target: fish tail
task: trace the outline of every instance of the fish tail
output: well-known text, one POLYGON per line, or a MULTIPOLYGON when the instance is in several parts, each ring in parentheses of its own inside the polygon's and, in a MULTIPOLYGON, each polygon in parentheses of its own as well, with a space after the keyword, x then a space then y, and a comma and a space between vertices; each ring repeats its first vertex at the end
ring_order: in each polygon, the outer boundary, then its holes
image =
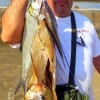
POLYGON ((15 91, 15 95, 22 86, 24 93, 25 94, 27 89, 26 86, 26 80, 20 79, 17 85, 15 91))

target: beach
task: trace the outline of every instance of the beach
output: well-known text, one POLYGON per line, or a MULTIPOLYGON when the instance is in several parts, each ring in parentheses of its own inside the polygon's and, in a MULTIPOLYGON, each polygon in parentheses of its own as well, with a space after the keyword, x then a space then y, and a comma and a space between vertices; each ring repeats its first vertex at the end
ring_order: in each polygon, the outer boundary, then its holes
MULTIPOLYGON (((13 95, 14 93, 15 88, 20 77, 21 71, 21 51, 20 53, 19 49, 13 49, 9 47, 9 46, 5 44, 0 40, 0 100, 23 100, 25 99, 22 99, 23 95, 22 88, 21 88, 16 96, 13 95)), ((77 11, 84 14, 89 17, 94 24, 99 34, 100 32, 100 11, 85 11, 76 9, 76 11, 77 11)), ((94 70, 93 83, 93 87, 94 95, 95 99, 93 100, 100 100, 100 75, 95 71, 94 70)), ((5 8, 1 8, 0 11, 0 30, 1 28, 1 17, 3 13, 5 8)))

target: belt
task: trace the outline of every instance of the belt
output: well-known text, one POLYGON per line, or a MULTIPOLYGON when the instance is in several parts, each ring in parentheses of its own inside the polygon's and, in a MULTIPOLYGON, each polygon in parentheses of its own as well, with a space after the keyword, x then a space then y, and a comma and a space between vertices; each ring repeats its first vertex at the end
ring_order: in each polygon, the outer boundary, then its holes
POLYGON ((64 84, 62 85, 56 85, 56 92, 62 92, 66 91, 70 89, 70 87, 68 87, 68 84, 64 84))

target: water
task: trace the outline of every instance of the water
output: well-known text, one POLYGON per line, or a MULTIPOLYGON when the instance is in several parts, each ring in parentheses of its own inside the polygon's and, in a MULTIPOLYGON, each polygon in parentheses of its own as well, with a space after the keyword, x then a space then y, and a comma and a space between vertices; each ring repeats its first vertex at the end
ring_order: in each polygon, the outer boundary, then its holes
POLYGON ((76 6, 80 7, 78 8, 87 9, 100 9, 100 2, 94 2, 82 1, 81 2, 77 1, 75 3, 74 1, 73 7, 76 6))
MULTIPOLYGON (((79 2, 81 1, 74 1, 74 3, 73 7, 77 5, 79 8, 91 8, 89 9, 93 8, 96 9, 100 9, 100 2, 93 2, 83 1, 79 2)), ((0 6, 7 6, 10 2, 10 0, 0 0, 0 6)))
POLYGON ((10 0, 0 0, 0 6, 7 6, 9 4, 10 0))

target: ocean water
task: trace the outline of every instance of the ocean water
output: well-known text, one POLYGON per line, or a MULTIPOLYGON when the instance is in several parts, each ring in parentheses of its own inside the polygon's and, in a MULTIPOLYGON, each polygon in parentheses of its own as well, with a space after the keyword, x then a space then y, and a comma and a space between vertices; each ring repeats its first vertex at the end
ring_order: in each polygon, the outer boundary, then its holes
MULTIPOLYGON (((7 6, 10 2, 10 0, 0 0, 0 6, 7 6)), ((19 1, 20 1, 21 0, 19 0, 19 1)))
MULTIPOLYGON (((73 7, 76 6, 78 6, 80 8, 85 9, 89 8, 100 9, 100 2, 95 2, 81 1, 74 1, 73 7)), ((0 6, 7 6, 10 2, 10 0, 0 0, 0 6)), ((20 0, 19 1, 20 3, 20 0)))
POLYGON ((73 7, 76 6, 82 9, 100 9, 100 2, 94 2, 82 1, 78 2, 80 1, 76 1, 75 3, 74 1, 73 7))

